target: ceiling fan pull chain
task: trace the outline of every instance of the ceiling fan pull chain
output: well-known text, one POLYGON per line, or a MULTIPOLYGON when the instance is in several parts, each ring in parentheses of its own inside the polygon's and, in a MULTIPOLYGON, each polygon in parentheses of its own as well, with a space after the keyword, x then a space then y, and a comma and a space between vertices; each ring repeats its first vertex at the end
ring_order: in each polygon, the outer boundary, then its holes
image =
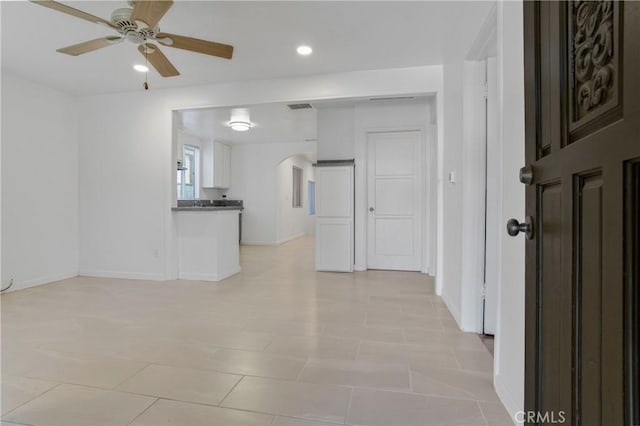
POLYGON ((148 50, 146 47, 146 43, 145 45, 145 65, 147 69, 147 70, 145 73, 145 81, 143 86, 145 90, 148 90, 149 89, 148 80, 148 50))

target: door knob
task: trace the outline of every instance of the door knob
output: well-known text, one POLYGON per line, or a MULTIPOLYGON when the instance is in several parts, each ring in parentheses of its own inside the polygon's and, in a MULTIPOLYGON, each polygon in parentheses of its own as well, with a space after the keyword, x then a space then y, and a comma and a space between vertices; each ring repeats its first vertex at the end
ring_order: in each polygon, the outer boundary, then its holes
POLYGON ((531 166, 525 166, 520 169, 519 174, 519 178, 520 182, 524 184, 529 185, 533 182, 533 170, 531 166))
POLYGON ((369 207, 369 212, 373 212, 374 210, 374 208, 373 207, 369 207))
POLYGON ((517 219, 509 219, 507 223, 507 231, 510 236, 517 236, 521 232, 525 233, 525 237, 529 240, 533 239, 533 221, 531 217, 527 216, 523 223, 519 223, 517 219))

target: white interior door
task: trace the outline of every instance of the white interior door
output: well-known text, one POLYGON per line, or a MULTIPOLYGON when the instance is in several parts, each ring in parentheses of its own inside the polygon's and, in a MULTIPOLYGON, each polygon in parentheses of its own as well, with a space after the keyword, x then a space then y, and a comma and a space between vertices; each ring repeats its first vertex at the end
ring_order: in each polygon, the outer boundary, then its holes
POLYGON ((483 333, 494 335, 496 330, 499 269, 499 245, 498 241, 503 224, 500 215, 500 189, 501 173, 500 156, 501 148, 499 144, 498 131, 499 126, 497 92, 497 69, 495 57, 489 57, 487 61, 487 70, 486 137, 487 149, 486 162, 486 206, 485 263, 483 317, 483 333))
POLYGON ((371 269, 384 269, 421 271, 422 247, 422 197, 423 189, 421 148, 423 139, 420 131, 370 132, 367 136, 368 226, 367 243, 368 247, 367 266, 371 269))

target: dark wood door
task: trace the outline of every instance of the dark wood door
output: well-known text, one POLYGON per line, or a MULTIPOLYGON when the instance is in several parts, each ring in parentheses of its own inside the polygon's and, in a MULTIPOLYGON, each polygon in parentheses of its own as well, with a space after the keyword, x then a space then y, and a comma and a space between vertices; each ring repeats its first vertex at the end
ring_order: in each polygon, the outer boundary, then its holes
POLYGON ((533 170, 533 180, 526 188, 526 212, 533 220, 533 238, 526 242, 526 302, 525 415, 528 423, 543 424, 564 420, 568 424, 601 425, 640 424, 638 408, 638 261, 640 154, 640 2, 575 1, 571 2, 524 2, 525 46, 526 162, 533 170))

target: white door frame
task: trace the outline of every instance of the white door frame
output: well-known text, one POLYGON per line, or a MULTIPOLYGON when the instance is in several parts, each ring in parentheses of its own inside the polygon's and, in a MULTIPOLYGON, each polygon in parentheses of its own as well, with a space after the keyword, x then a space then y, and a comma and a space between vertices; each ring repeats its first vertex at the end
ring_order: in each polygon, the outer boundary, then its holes
MULTIPOLYGON (((431 141, 425 125, 419 124, 410 126, 382 127, 373 127, 365 128, 361 136, 361 140, 356 142, 360 149, 361 156, 356 158, 356 210, 355 214, 356 228, 356 258, 362 259, 362 263, 356 262, 353 269, 362 271, 367 269, 368 232, 367 228, 368 212, 368 157, 367 136, 371 133, 381 133, 411 131, 419 131, 421 135, 422 163, 422 180, 423 184, 421 189, 423 201, 421 211, 422 232, 421 241, 422 245, 421 268, 422 273, 433 275, 435 265, 430 265, 432 241, 435 246, 435 229, 431 230, 431 222, 430 217, 432 200, 435 200, 435 190, 431 184, 431 167, 436 167, 436 159, 432 152, 432 146, 435 141, 431 141), (361 226, 357 226, 360 220, 361 226)), ((427 123, 430 117, 425 117, 427 123)), ((430 106, 430 115, 433 113, 430 106)), ((436 107, 434 102, 431 107, 436 107)))
MULTIPOLYGON (((486 58, 496 56, 497 34, 497 8, 494 6, 485 21, 464 62, 463 101, 463 136, 464 174, 462 220, 462 249, 461 318, 460 325, 462 330, 481 333, 483 329, 484 274, 486 225, 485 221, 486 157, 487 142, 484 134, 486 129, 486 107, 485 102, 486 58), (483 137, 476 137, 480 132, 483 137)), ((496 172, 501 176, 501 169, 496 172)))

